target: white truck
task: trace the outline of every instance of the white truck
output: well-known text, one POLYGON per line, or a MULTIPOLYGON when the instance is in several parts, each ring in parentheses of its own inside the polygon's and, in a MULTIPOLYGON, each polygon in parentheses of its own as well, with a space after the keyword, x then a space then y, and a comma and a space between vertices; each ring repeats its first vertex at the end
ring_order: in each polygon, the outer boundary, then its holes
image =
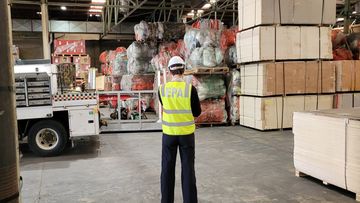
POLYGON ((62 94, 58 91, 57 78, 57 67, 47 61, 36 60, 14 66, 16 93, 16 100, 19 140, 27 140, 30 149, 36 154, 40 156, 54 156, 60 154, 71 140, 99 134, 99 125, 98 102, 97 93, 68 93, 62 94))

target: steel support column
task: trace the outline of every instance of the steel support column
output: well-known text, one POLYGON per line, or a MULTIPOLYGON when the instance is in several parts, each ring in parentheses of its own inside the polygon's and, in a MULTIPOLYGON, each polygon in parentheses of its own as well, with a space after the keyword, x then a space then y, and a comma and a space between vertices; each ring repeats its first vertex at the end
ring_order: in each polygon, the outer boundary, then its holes
POLYGON ((11 39, 12 34, 10 28, 11 28, 9 16, 8 0, 0 1, 0 20, 0 29, 2 33, 0 36, 0 60, 2 65, 0 67, 0 98, 4 98, 0 100, 0 169, 0 202, 5 202, 16 203, 20 202, 19 193, 19 168, 18 145, 17 128, 14 85, 13 66, 11 51, 12 42, 11 39))
POLYGON ((41 14, 42 28, 42 32, 43 50, 43 58, 46 59, 50 59, 51 54, 50 53, 49 34, 49 22, 48 9, 47 0, 42 0, 41 3, 41 14))

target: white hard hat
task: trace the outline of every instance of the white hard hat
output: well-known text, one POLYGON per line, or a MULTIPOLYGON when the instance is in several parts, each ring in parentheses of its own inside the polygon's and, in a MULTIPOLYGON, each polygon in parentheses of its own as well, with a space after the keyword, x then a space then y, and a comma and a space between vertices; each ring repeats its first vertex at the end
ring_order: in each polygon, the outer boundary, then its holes
POLYGON ((175 56, 173 57, 169 60, 168 67, 170 70, 184 69, 185 63, 183 59, 182 58, 178 56, 175 56))

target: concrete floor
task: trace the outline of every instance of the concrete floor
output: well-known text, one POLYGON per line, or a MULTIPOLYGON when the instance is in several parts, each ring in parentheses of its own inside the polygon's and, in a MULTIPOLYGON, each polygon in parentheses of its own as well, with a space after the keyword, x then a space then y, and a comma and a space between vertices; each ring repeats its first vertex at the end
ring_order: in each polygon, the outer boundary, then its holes
MULTIPOLYGON (((24 179, 22 194, 23 202, 28 203, 38 202, 47 203, 58 202, 62 203, 81 202, 91 203, 96 202, 160 202, 160 185, 159 181, 161 149, 161 133, 157 132, 144 133, 106 134, 90 141, 78 143, 76 147, 68 150, 63 156, 48 158, 35 157, 29 152, 25 152, 21 164, 21 174, 24 179)), ((291 131, 285 131, 261 132, 241 127, 214 127, 199 129, 196 134, 196 171, 199 202, 342 202, 355 202, 353 193, 348 192, 333 186, 324 186, 320 181, 310 178, 298 178, 294 176, 294 169, 292 160, 293 138, 291 131)), ((182 202, 180 175, 180 164, 177 164, 177 178, 175 202, 182 202)))

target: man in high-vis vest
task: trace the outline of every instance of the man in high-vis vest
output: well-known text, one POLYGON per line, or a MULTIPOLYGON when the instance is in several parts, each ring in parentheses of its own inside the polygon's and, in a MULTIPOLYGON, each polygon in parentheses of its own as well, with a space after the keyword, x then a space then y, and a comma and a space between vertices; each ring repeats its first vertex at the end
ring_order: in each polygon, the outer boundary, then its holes
POLYGON ((201 108, 196 88, 189 83, 185 82, 183 76, 185 69, 185 63, 181 57, 175 56, 170 59, 168 67, 172 76, 172 80, 164 85, 161 85, 159 91, 159 99, 163 107, 163 113, 162 128, 163 132, 162 143, 162 159, 161 182, 161 203, 174 203, 175 171, 177 152, 178 147, 179 149, 182 168, 181 177, 182 183, 183 203, 197 203, 197 193, 195 171, 194 167, 195 151, 195 141, 194 136, 195 128, 194 117, 198 117, 201 112, 201 108))

